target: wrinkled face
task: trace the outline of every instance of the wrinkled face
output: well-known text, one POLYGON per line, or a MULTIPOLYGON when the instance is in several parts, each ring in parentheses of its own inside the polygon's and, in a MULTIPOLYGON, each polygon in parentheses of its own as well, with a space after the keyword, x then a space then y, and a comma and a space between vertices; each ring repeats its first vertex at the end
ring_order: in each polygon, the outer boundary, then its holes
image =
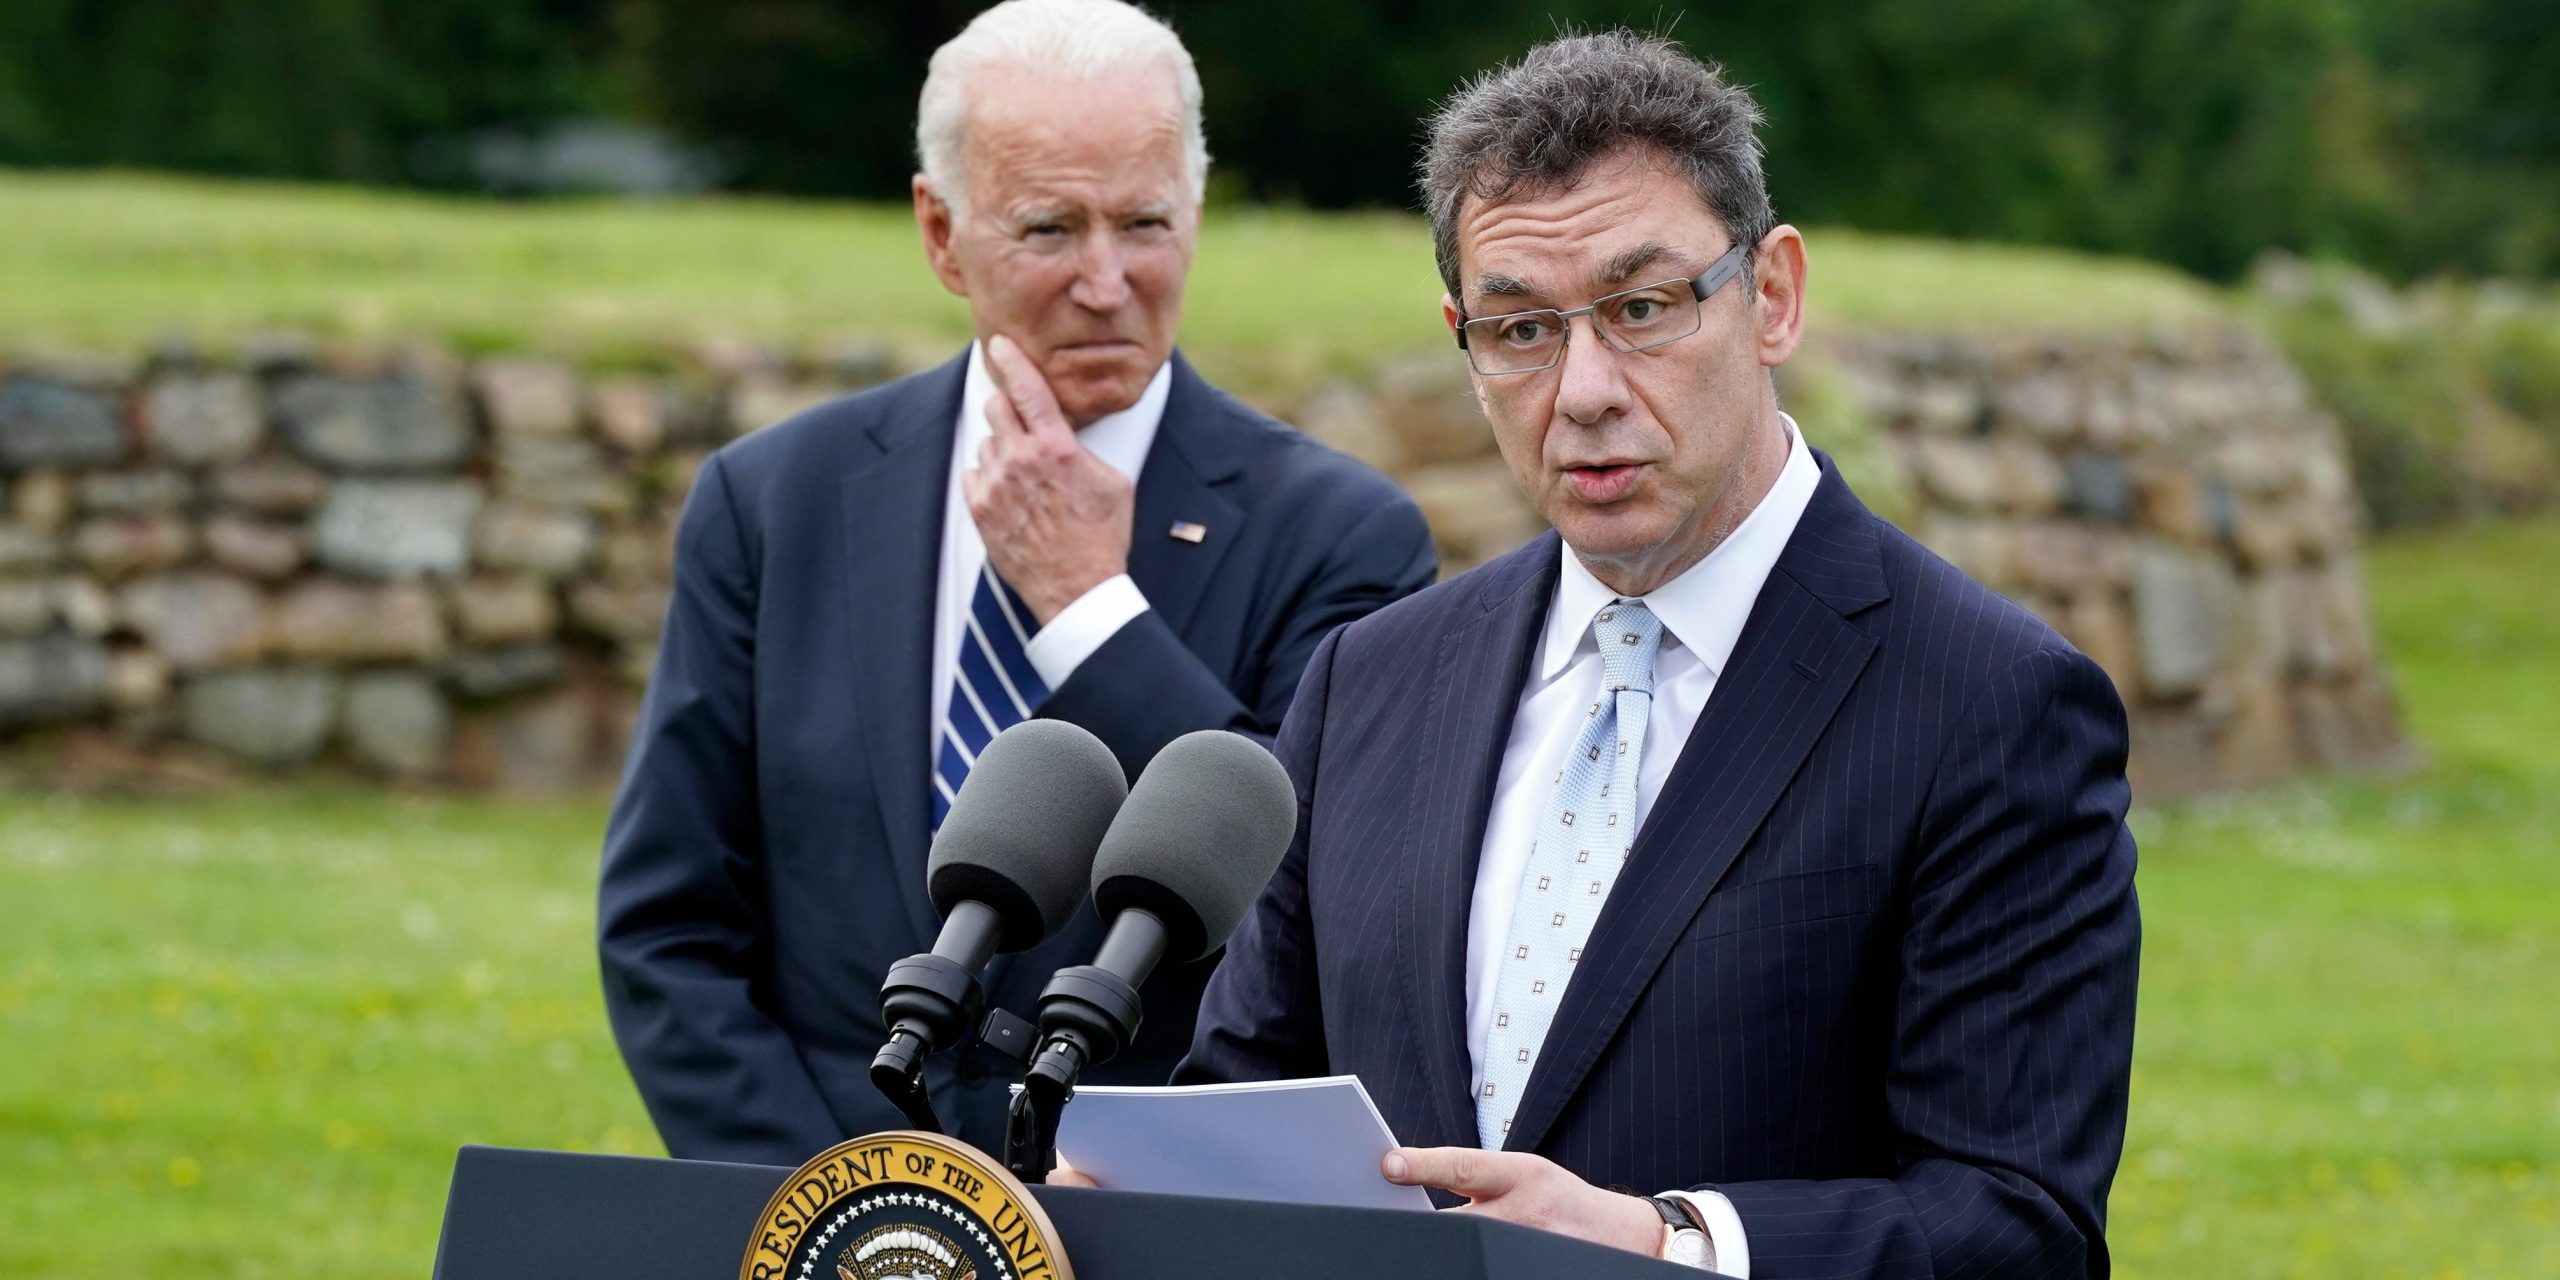
MULTIPOLYGON (((1621 593, 1640 595, 1704 557, 1756 503, 1785 454, 1767 369, 1792 351, 1792 329, 1770 342, 1756 289, 1785 281, 1765 251, 1756 258, 1759 280, 1733 279, 1705 301, 1696 334, 1628 355, 1600 341, 1585 318, 1572 319, 1561 363, 1544 371, 1475 377, 1476 390, 1506 461, 1524 492, 1594 573, 1621 593)), ((1704 272, 1731 244, 1722 225, 1678 172, 1649 150, 1628 150, 1598 160, 1567 190, 1528 192, 1499 202, 1467 198, 1456 225, 1464 319, 1542 308, 1573 310, 1609 293, 1704 272)), ((1769 242, 1794 236, 1783 228, 1769 242)))
POLYGON ((977 337, 1008 336, 1038 365, 1071 422, 1080 427, 1134 404, 1173 347, 1199 223, 1199 206, 1187 189, 1179 100, 1171 75, 1123 75, 1103 80, 1057 80, 995 72, 1001 91, 980 92, 971 104, 965 143, 965 209, 957 217, 920 174, 915 183, 917 212, 929 259, 948 289, 969 299, 977 337))

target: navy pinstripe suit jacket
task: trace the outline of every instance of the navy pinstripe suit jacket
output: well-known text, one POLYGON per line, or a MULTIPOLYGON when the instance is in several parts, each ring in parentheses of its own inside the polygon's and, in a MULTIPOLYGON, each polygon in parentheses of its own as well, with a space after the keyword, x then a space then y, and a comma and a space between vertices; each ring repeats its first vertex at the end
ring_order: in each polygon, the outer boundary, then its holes
MULTIPOLYGON (((1549 1157, 1593 1184, 1646 1191, 1712 1186, 1739 1210, 1758 1277, 2105 1276, 2104 1200, 2122 1149, 2139 947, 2123 710, 2107 676, 2049 628, 1928 552, 1862 506, 1825 458, 1824 475, 1650 815, 1565 995, 1505 1145, 1549 1157)), ((1313 657, 1277 748, 1298 786, 1303 816, 1293 848, 1214 975, 1178 1083, 1358 1073, 1403 1142, 1475 1145, 1464 1006, 1466 931, 1473 878, 1501 755, 1556 581, 1558 548, 1552 536, 1336 631, 1313 657)))

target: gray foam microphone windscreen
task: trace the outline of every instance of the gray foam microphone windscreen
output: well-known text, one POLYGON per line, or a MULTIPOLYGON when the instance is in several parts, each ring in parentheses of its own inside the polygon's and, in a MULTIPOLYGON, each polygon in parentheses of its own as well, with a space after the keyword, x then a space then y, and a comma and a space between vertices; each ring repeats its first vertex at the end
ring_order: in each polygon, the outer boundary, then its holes
POLYGON ((1162 748, 1142 774, 1098 850, 1092 871, 1094 903, 1107 920, 1131 906, 1145 909, 1167 924, 1169 958, 1188 960, 1220 948, 1277 869, 1295 833, 1298 807, 1294 786, 1280 763, 1258 742, 1221 730, 1186 734, 1162 748))
POLYGON ((999 733, 977 758, 934 837, 928 861, 928 889, 936 910, 947 916, 962 901, 980 901, 994 908, 1003 922, 998 951, 1011 952, 1032 947, 1066 926, 1085 898, 1095 852, 1127 795, 1126 775, 1108 747, 1088 731, 1063 721, 1033 718, 999 733))

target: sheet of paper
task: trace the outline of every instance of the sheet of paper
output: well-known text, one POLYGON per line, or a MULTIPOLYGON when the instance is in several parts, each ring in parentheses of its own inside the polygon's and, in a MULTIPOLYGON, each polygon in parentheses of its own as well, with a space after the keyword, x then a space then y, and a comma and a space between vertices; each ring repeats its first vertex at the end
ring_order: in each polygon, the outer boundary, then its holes
POLYGON ((1105 1188, 1313 1205, 1430 1210, 1424 1191, 1389 1183, 1378 1173, 1382 1156, 1398 1143, 1355 1075, 1312 1079, 1184 1087, 1081 1086, 1062 1114, 1057 1146, 1060 1157, 1105 1188))

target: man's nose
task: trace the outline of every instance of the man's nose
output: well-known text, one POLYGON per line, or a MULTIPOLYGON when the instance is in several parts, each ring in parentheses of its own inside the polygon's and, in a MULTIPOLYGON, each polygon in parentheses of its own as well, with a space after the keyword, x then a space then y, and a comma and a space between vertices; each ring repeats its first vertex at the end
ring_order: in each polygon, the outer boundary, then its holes
POLYGON ((1622 354, 1605 342, 1588 314, 1566 323, 1582 325, 1581 333, 1568 333, 1560 364, 1556 408, 1564 416, 1581 425, 1594 425, 1628 409, 1629 395, 1622 354))
POLYGON ((1126 258, 1114 229, 1101 227, 1088 234, 1079 250, 1078 273, 1069 295, 1080 307, 1099 312, 1116 310, 1127 302, 1130 296, 1126 258))

